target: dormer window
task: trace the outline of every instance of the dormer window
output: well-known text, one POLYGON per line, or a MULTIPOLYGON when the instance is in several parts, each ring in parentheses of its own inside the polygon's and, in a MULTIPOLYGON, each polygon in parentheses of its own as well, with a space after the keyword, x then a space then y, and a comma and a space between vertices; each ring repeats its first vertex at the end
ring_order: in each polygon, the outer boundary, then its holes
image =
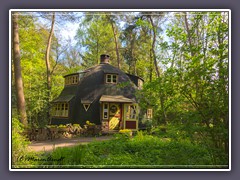
POLYGON ((116 74, 106 74, 105 78, 106 76, 106 78, 105 82, 108 83, 117 84, 118 80, 118 75, 116 74))
POLYGON ((65 85, 73 85, 78 84, 79 80, 79 75, 73 75, 65 77, 65 85))

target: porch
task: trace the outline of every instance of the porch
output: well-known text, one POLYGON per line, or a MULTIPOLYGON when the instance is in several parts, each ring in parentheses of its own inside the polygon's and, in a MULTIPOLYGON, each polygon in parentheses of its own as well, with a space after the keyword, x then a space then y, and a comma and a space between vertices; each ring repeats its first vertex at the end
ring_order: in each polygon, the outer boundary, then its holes
POLYGON ((100 99, 100 115, 101 121, 102 131, 107 133, 112 132, 117 132, 122 129, 129 129, 133 131, 137 131, 138 129, 138 104, 132 99, 119 95, 116 96, 102 95, 100 99))

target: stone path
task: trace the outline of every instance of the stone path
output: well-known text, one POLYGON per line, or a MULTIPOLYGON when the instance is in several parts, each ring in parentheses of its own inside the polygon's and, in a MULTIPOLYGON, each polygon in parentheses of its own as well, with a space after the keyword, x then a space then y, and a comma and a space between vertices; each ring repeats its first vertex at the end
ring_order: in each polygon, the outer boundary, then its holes
POLYGON ((109 140, 113 138, 112 136, 102 136, 98 137, 81 137, 69 139, 59 139, 51 141, 52 140, 45 141, 33 142, 29 145, 29 149, 37 152, 44 151, 51 151, 55 148, 60 147, 64 147, 75 146, 81 144, 86 144, 93 141, 100 141, 109 140))

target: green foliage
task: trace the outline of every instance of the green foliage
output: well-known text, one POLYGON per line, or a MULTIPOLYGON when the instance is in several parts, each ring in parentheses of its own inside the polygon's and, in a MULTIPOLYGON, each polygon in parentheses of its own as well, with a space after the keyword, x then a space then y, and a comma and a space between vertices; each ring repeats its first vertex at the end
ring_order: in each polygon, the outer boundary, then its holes
MULTIPOLYGON (((36 16, 32 15, 24 15, 20 13, 19 18, 19 34, 21 58, 22 73, 24 85, 24 92, 26 103, 28 120, 30 125, 35 126, 43 127, 50 121, 47 119, 46 112, 49 111, 47 104, 48 97, 50 100, 58 96, 64 85, 62 74, 63 70, 60 65, 56 67, 56 62, 54 59, 56 56, 54 47, 50 54, 50 61, 51 67, 54 67, 54 71, 52 70, 53 75, 51 79, 52 83, 51 97, 48 96, 46 81, 46 67, 44 59, 45 59, 46 45, 48 34, 48 29, 41 24, 38 23, 36 16)), ((12 100, 13 105, 15 105, 16 101, 14 97, 15 93, 14 92, 12 100)), ((56 44, 56 38, 54 35, 53 40, 53 44, 56 44)), ((13 93, 14 91, 14 83, 13 85, 13 93)))
POLYGON ((32 152, 28 149, 28 145, 30 144, 29 140, 24 136, 24 130, 23 126, 19 121, 17 118, 13 117, 12 120, 12 154, 11 152, 12 158, 12 167, 15 168, 25 168, 29 165, 31 166, 29 167, 33 167, 38 163, 36 162, 32 162, 30 159, 29 161, 29 157, 38 157, 38 155, 36 153, 32 152))
MULTIPOLYGON (((47 167, 47 165, 55 165, 54 168, 146 168, 150 167, 165 168, 197 168, 202 167, 211 168, 215 167, 208 151, 205 147, 193 144, 189 141, 185 140, 179 141, 175 141, 163 139, 154 136, 146 135, 139 131, 133 139, 119 138, 115 138, 111 140, 102 142, 94 142, 87 145, 81 145, 70 148, 58 148, 49 155, 53 158, 56 159, 64 158, 59 162, 46 162, 43 164, 47 167), (211 165, 213 166, 206 166, 211 165)), ((221 162, 217 165, 225 165, 226 162, 221 162)))
POLYGON ((86 125, 93 126, 96 124, 92 123, 88 120, 86 121, 86 125))
POLYGON ((60 128, 66 128, 68 126, 61 124, 57 127, 60 128))
POLYGON ((111 25, 107 20, 106 15, 105 17, 104 12, 102 15, 98 12, 96 16, 93 15, 93 16, 86 14, 83 19, 82 23, 79 27, 79 28, 75 37, 78 42, 78 46, 87 50, 82 54, 83 61, 82 63, 84 67, 90 67, 95 65, 99 63, 100 61, 100 55, 105 53, 110 55, 111 59, 111 64, 115 66, 117 65, 116 58, 116 53, 114 48, 115 46, 113 33, 111 25))
MULTIPOLYGON (((150 105, 153 109, 153 120, 149 127, 156 126, 150 132, 158 137, 146 136, 140 133, 131 140, 125 136, 118 134, 116 140, 104 143, 109 150, 104 149, 100 144, 79 147, 71 153, 67 150, 58 150, 59 154, 66 151, 67 155, 80 153, 76 160, 76 165, 80 162, 87 165, 85 155, 93 165, 99 165, 101 161, 107 164, 119 164, 122 160, 124 164, 142 163, 136 161, 136 155, 142 155, 146 159, 138 159, 144 164, 148 156, 150 160, 153 156, 148 152, 147 143, 153 149, 153 153, 160 164, 167 159, 157 157, 168 154, 170 162, 175 161, 170 157, 170 153, 183 154, 175 152, 175 147, 179 146, 180 151, 187 147, 203 157, 204 164, 227 164, 228 150, 229 108, 228 104, 229 98, 229 76, 228 71, 229 67, 228 46, 228 16, 226 12, 188 12, 185 14, 180 12, 171 14, 171 18, 161 21, 164 17, 168 18, 169 13, 159 16, 151 16, 156 28, 156 38, 155 47, 152 47, 153 39, 153 29, 147 15, 143 14, 122 14, 119 19, 112 15, 110 21, 104 13, 100 15, 85 13, 75 39, 78 43, 78 49, 74 46, 58 45, 58 37, 53 37, 53 43, 50 60, 51 66, 55 68, 52 75, 52 90, 50 100, 58 96, 64 85, 62 74, 69 72, 74 72, 97 64, 101 53, 107 53, 111 56, 112 64, 117 65, 113 31, 110 22, 114 23, 119 41, 119 48, 121 63, 121 69, 144 78, 145 82, 142 90, 136 93, 140 103, 141 109, 147 109, 150 105), (134 155, 127 150, 126 146, 133 148, 131 143, 146 150, 147 154, 139 150, 140 154, 134 155), (156 77, 153 59, 152 48, 156 51, 157 66, 160 70, 160 77, 156 77), (173 147, 172 151, 157 154, 156 148, 151 144, 150 139, 157 144, 159 149, 173 147), (98 158, 91 151, 91 146, 99 147, 100 153, 98 158), (59 50, 64 50, 62 59, 68 59, 63 61, 59 57, 59 50), (163 138, 165 141, 158 142, 156 138, 163 138), (116 148, 116 153, 111 154, 110 150, 116 148), (161 27, 165 27, 165 32, 161 31, 161 27), (206 150, 208 154, 200 154, 206 150), (140 146, 136 141, 142 142, 140 146), (121 154, 120 150, 126 153, 121 154)), ((19 27, 22 69, 28 118, 31 126, 43 126, 47 125, 46 113, 47 109, 46 70, 44 59, 47 39, 49 31, 33 16, 19 16, 19 27)), ((16 101, 15 94, 12 94, 12 107, 16 108, 16 101)), ((183 158, 172 156, 178 160, 186 164, 187 160, 183 158)), ((117 84, 122 89, 129 84, 117 84)), ((190 158, 189 163, 197 163, 190 158)), ((75 160, 68 158, 68 163, 75 160)), ((86 125, 93 125, 90 121, 86 125)))
POLYGON ((118 131, 120 132, 118 133, 128 133, 133 132, 129 129, 123 129, 118 131))
POLYGON ((73 127, 81 128, 80 124, 73 124, 73 127))
POLYGON ((177 140, 187 139, 193 143, 197 143, 203 145, 207 148, 215 162, 222 161, 218 159, 227 159, 228 155, 228 133, 229 109, 228 102, 229 98, 228 85, 228 80, 229 76, 228 71, 228 17, 226 13, 220 12, 208 12, 201 14, 192 13, 187 13, 180 16, 175 15, 173 19, 167 26, 166 34, 171 41, 167 41, 160 43, 160 47, 167 53, 161 61, 161 66, 165 68, 159 79, 145 83, 143 91, 141 93, 141 106, 146 108, 148 104, 154 105, 154 113, 153 122, 155 126, 164 125, 166 128, 166 132, 162 131, 160 127, 153 129, 152 132, 161 136, 177 140), (189 29, 186 29, 187 22, 189 29))
POLYGON ((55 125, 47 125, 48 128, 57 128, 59 126, 55 125))
POLYGON ((122 138, 123 137, 126 136, 126 138, 130 138, 131 137, 133 132, 131 131, 133 130, 127 129, 121 129, 120 131, 119 129, 119 133, 122 134, 118 137, 122 138), (122 136, 122 137, 121 137, 121 136, 122 136))

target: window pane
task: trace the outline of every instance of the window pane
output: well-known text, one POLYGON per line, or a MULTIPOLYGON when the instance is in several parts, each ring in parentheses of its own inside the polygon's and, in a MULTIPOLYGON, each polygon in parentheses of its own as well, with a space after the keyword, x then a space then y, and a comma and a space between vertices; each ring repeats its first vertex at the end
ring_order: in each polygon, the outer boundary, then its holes
POLYGON ((117 79, 116 75, 113 75, 113 82, 116 83, 117 82, 116 78, 117 79))
POLYGON ((107 118, 107 112, 104 112, 104 118, 107 118))
POLYGON ((104 109, 107 109, 108 107, 108 105, 106 104, 104 104, 104 109))
POLYGON ((111 75, 108 74, 106 77, 106 81, 107 83, 111 83, 111 75))

